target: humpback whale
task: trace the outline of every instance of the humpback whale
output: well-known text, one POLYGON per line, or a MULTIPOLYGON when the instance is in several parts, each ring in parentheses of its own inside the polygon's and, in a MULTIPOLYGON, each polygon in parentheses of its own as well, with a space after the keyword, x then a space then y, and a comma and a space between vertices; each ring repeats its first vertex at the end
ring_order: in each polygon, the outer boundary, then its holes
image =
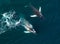
POLYGON ((34 7, 30 2, 29 5, 30 6, 26 6, 24 7, 28 7, 32 9, 34 13, 34 15, 30 15, 30 17, 37 17, 44 18, 44 16, 43 16, 41 11, 41 7, 40 5, 39 10, 34 7))

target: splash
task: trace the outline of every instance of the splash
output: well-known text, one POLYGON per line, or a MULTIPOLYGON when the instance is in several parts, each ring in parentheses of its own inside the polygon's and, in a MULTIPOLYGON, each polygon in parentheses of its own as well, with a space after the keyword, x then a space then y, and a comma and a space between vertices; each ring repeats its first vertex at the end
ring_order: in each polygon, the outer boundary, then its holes
POLYGON ((16 28, 16 26, 19 26, 20 25, 23 26, 25 29, 29 30, 29 28, 33 28, 33 26, 25 18, 20 16, 19 20, 13 19, 15 14, 17 13, 15 11, 12 11, 12 10, 4 13, 0 15, 2 15, 2 18, 0 19, 0 34, 4 33, 4 32, 9 31, 11 28, 16 28), (26 27, 28 27, 26 28, 26 27), (27 28, 28 28, 28 29, 27 28))

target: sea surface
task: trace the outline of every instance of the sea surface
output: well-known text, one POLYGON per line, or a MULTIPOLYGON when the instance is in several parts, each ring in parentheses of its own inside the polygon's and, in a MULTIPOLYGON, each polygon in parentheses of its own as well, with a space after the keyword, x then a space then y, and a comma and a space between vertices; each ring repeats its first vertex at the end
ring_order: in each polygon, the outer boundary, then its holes
MULTIPOLYGON (((17 18, 21 12, 22 14, 25 18, 26 20, 30 22, 33 26, 37 33, 35 34, 32 33, 28 34, 27 34, 22 31, 26 29, 25 28, 21 26, 20 26, 16 28, 14 28, 6 32, 1 34, 0 37, 0 44, 60 44, 60 17, 59 13, 58 0, 0 0, 0 13, 1 14, 7 11, 13 10, 17 11, 16 12, 17 17, 16 15, 17 18), (28 7, 30 2, 34 7, 36 7, 38 10, 41 5, 42 11, 43 16, 44 14, 44 19, 40 19, 39 17, 35 18, 30 18, 29 16, 33 14, 34 14, 34 13, 30 7, 25 8, 26 4, 28 7)), ((0 15, 0 20, 2 16, 0 15)))

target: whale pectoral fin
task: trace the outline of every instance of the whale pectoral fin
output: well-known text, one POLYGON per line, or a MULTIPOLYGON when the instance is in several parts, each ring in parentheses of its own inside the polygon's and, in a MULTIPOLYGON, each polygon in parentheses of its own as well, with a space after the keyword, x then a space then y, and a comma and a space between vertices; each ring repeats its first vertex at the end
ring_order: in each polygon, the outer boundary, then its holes
POLYGON ((37 17, 37 15, 30 15, 30 17, 37 17))
POLYGON ((24 31, 24 33, 30 33, 30 31, 24 31))
POLYGON ((39 12, 41 12, 41 7, 39 7, 39 12))

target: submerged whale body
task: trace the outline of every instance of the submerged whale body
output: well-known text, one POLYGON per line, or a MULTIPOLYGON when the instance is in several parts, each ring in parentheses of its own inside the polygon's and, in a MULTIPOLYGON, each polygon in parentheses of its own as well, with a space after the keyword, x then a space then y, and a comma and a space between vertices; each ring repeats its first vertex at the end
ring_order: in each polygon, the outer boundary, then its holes
POLYGON ((22 18, 21 25, 22 26, 28 31, 24 31, 24 33, 36 33, 35 29, 33 28, 32 24, 29 23, 26 19, 22 18))

